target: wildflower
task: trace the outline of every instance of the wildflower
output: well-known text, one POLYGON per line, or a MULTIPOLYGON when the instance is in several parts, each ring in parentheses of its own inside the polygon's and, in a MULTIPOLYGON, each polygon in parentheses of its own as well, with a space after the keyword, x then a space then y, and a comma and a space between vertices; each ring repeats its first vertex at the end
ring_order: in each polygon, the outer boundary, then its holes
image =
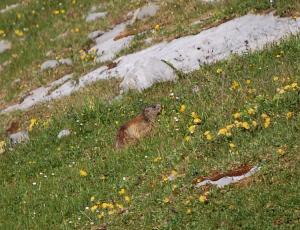
POLYGON ((234 113, 233 116, 235 119, 239 119, 241 117, 241 113, 237 112, 238 113, 234 113))
POLYGON ((277 151, 276 151, 279 156, 283 156, 286 152, 286 150, 285 149, 281 147, 282 148, 278 148, 277 151))
POLYGON ((220 68, 219 68, 215 71, 219 74, 223 72, 224 71, 220 68))
POLYGON ((95 196, 92 196, 90 199, 91 203, 92 202, 95 200, 95 196))
POLYGON ((275 76, 274 75, 273 80, 275 82, 279 80, 279 77, 275 76))
POLYGON ((59 11, 61 12, 59 13, 64 14, 65 12, 65 10, 63 9, 59 11))
POLYGON ((213 140, 213 135, 209 132, 211 131, 206 131, 204 134, 204 135, 206 138, 206 139, 210 141, 213 140))
POLYGON ((95 205, 90 208, 91 212, 95 212, 97 210, 98 206, 96 205, 95 205))
POLYGON ((192 112, 191 115, 193 119, 195 119, 200 118, 198 114, 196 112, 192 112))
POLYGON ((250 129, 250 126, 248 122, 242 122, 242 127, 247 130, 250 129))
POLYGON ((6 144, 5 141, 0 141, 0 154, 3 154, 5 152, 5 148, 6 144))
POLYGON ((191 209, 187 209, 186 213, 188 214, 188 215, 192 213, 192 210, 191 209))
POLYGON ((207 201, 207 197, 203 195, 200 195, 199 200, 201 203, 205 203, 207 201))
POLYGON ((24 36, 24 35, 23 31, 22 31, 18 29, 16 29, 15 32, 16 36, 20 37, 24 36))
POLYGON ((286 115, 287 120, 288 119, 290 119, 294 116, 294 112, 288 112, 286 115))
POLYGON ((154 157, 153 162, 158 162, 162 160, 162 158, 160 156, 155 158, 154 157))
POLYGON ((75 28, 74 31, 76 33, 78 33, 80 31, 79 28, 75 28))
POLYGON ((124 210, 124 206, 122 204, 118 204, 117 202, 116 206, 117 208, 122 210, 123 208, 124 210))
POLYGON ((99 219, 102 219, 104 216, 104 212, 101 212, 101 213, 97 215, 98 220, 99 219))
POLYGON ((86 171, 81 169, 80 172, 79 172, 81 177, 86 177, 88 174, 86 171))
POLYGON ((200 124, 201 123, 201 119, 200 118, 196 118, 195 120, 194 118, 194 124, 200 124))
POLYGON ((5 31, 0 29, 0 38, 1 36, 4 37, 6 36, 5 31))
POLYGON ((54 10, 51 12, 55 15, 57 15, 61 12, 58 10, 54 10))
POLYGON ((218 135, 228 136, 232 136, 231 135, 230 131, 226 128, 221 128, 218 133, 218 135))
POLYGON ((127 191, 123 188, 118 192, 119 194, 120 195, 124 195, 126 192, 127 191))
POLYGON ((131 202, 131 198, 128 196, 124 196, 125 201, 129 203, 131 202))
POLYGON ((157 25, 156 24, 154 28, 156 31, 160 30, 160 25, 158 24, 157 25))
POLYGON ((229 143, 229 147, 232 149, 236 148, 236 145, 232 143, 229 143))
POLYGON ((269 118, 271 117, 267 117, 264 122, 264 128, 268 128, 270 124, 271 119, 269 118))
POLYGON ((251 80, 247 79, 246 82, 246 84, 250 84, 251 82, 251 80))
POLYGON ((230 89, 235 90, 239 88, 240 86, 238 82, 234 80, 232 83, 231 87, 230 88, 230 89))
POLYGON ((108 210, 108 215, 112 215, 115 214, 115 210, 110 210, 109 212, 108 210))
POLYGON ((32 131, 33 127, 37 124, 37 119, 33 118, 32 118, 30 122, 30 124, 28 128, 28 131, 32 131))
POLYGON ((114 207, 114 205, 113 204, 104 202, 105 203, 102 203, 101 207, 104 209, 113 209, 114 207))
POLYGON ((186 136, 184 139, 184 141, 189 142, 191 141, 191 136, 186 136))
POLYGON ((256 121, 252 121, 252 125, 255 129, 258 125, 256 121))
POLYGON ((248 114, 250 115, 254 115, 256 112, 256 110, 252 108, 249 108, 247 111, 248 114))
POLYGON ((196 129, 196 125, 193 125, 188 128, 188 129, 191 134, 193 134, 194 133, 196 129))
POLYGON ((180 107, 179 112, 184 113, 186 109, 186 107, 183 103, 180 107))
POLYGON ((170 199, 167 197, 163 199, 163 202, 166 203, 170 203, 170 199))

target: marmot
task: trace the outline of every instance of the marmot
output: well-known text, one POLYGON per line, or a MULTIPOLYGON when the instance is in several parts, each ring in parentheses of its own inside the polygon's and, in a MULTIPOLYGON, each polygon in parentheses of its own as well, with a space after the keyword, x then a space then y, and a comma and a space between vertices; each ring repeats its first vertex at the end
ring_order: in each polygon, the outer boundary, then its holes
POLYGON ((141 138, 149 134, 154 124, 156 117, 160 114, 161 110, 161 106, 160 104, 156 104, 145 108, 141 114, 121 126, 117 133, 116 142, 115 147, 118 149, 122 148, 129 144, 132 144, 136 142, 141 138))

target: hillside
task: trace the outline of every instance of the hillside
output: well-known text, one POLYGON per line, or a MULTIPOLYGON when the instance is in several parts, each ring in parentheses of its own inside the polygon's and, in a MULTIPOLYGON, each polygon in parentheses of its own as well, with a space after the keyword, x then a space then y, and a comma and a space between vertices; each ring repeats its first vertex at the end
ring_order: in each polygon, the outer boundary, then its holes
POLYGON ((296 229, 299 224, 300 188, 299 176, 300 122, 299 82, 300 78, 300 3, 292 0, 277 0, 273 4, 268 0, 189 1, 97 0, 86 1, 80 0, 51 1, 31 0, 1 0, 0 6, 0 229, 271 229, 275 228, 296 229), (146 106, 160 102, 163 108, 151 135, 120 151, 114 148, 116 133, 120 126, 140 113, 146 106), (239 180, 224 186, 203 184, 208 181, 215 184, 224 178, 239 180), (12 135, 21 133, 25 135, 24 141, 12 135))

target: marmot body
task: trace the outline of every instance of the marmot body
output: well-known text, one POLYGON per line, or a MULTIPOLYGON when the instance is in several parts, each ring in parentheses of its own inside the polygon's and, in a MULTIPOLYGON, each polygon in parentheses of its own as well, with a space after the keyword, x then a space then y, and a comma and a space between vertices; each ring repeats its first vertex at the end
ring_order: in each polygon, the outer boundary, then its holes
POLYGON ((156 104, 145 108, 142 113, 133 119, 121 126, 117 133, 116 142, 116 148, 119 149, 124 147, 129 144, 135 143, 136 142, 141 138, 149 134, 154 124, 156 117, 160 114, 161 110, 161 106, 160 104, 156 104))

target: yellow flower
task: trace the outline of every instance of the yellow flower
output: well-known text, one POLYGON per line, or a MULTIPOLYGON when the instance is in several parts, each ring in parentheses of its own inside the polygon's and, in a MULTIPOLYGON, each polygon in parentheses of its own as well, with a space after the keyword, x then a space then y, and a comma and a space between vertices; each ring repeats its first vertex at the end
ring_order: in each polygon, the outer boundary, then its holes
POLYGON ((32 131, 33 127, 37 124, 37 119, 33 118, 32 120, 31 118, 30 124, 28 128, 28 131, 32 131))
POLYGON ((265 113, 264 112, 261 116, 263 119, 270 117, 265 113))
POLYGON ((163 202, 166 203, 170 203, 170 199, 167 197, 163 199, 163 202))
POLYGON ((98 217, 96 218, 102 219, 104 216, 104 212, 102 212, 96 216, 98 217))
POLYGON ((120 209, 124 209, 124 206, 122 204, 118 204, 117 202, 116 207, 120 209))
POLYGON ((160 25, 158 24, 156 25, 155 25, 154 29, 158 31, 159 29, 160 31, 160 25))
POLYGON ((102 203, 102 208, 105 209, 113 209, 114 207, 114 205, 110 203, 104 203, 106 202, 102 203))
POLYGON ((63 10, 62 8, 60 11, 61 14, 64 14, 65 12, 64 8, 63 10))
POLYGON ((198 114, 196 112, 192 112, 191 115, 193 119, 195 119, 200 118, 198 114))
POLYGON ((180 107, 179 112, 184 113, 186 109, 186 107, 183 103, 180 107))
POLYGON ((234 113, 233 116, 235 119, 239 119, 241 117, 241 113, 237 112, 238 113, 234 113))
POLYGON ((264 124, 264 128, 268 128, 270 124, 271 120, 270 117, 266 117, 268 118, 265 118, 264 124))
POLYGON ((126 192, 127 191, 123 188, 118 192, 119 194, 120 195, 124 195, 126 192))
POLYGON ((191 140, 191 136, 187 136, 183 139, 187 142, 190 142, 191 140))
POLYGON ((199 118, 195 118, 194 120, 194 124, 200 124, 201 123, 201 119, 199 118))
POLYGON ((191 134, 193 134, 194 133, 196 129, 196 125, 193 125, 188 128, 188 129, 191 134))
POLYGON ((249 108, 247 111, 248 114, 250 115, 254 115, 256 112, 256 110, 252 108, 249 108))
POLYGON ((159 156, 155 158, 154 157, 153 162, 158 162, 162 160, 163 159, 159 156))
POLYGON ((273 80, 275 82, 279 80, 279 77, 275 76, 274 75, 273 80))
POLYGON ((95 205, 90 208, 91 212, 95 212, 97 210, 98 206, 96 205, 95 205))
POLYGON ((81 169, 80 172, 79 172, 81 177, 86 177, 88 174, 86 171, 81 169))
POLYGON ((211 131, 206 131, 204 134, 204 135, 206 138, 206 139, 210 141, 213 140, 213 135, 209 132, 211 131))
POLYGON ((18 37, 20 37, 24 36, 24 35, 23 31, 22 31, 18 29, 17 30, 16 28, 15 33, 18 37))
POLYGON ((231 135, 230 131, 226 128, 221 128, 218 133, 218 135, 228 136, 232 136, 231 135))
POLYGON ((124 196, 125 201, 129 203, 131 202, 131 198, 128 196, 124 196))
POLYGON ((74 32, 78 33, 80 31, 79 28, 75 28, 74 31, 74 32))
POLYGON ((223 72, 224 71, 220 68, 219 68, 215 71, 219 74, 223 72))
POLYGON ((5 148, 6 144, 5 141, 0 141, 0 154, 3 154, 5 152, 5 148))
POLYGON ((252 121, 252 125, 255 129, 258 125, 256 121, 252 121))
POLYGON ((109 212, 108 210, 108 215, 112 215, 115 214, 115 210, 110 210, 109 212))
POLYGON ((242 126, 243 128, 248 130, 249 128, 250 130, 250 126, 248 122, 242 122, 242 126))
POLYGON ((0 36, 5 37, 6 36, 5 31, 0 29, 0 36))
POLYGON ((200 195, 199 200, 201 203, 205 203, 207 201, 207 197, 203 195, 200 195))
POLYGON ((191 209, 187 209, 186 213, 188 214, 188 215, 192 213, 192 210, 191 209))
POLYGON ((234 80, 232 83, 231 87, 229 87, 233 90, 235 90, 239 88, 240 86, 238 82, 234 80))
POLYGON ((251 82, 251 80, 247 79, 246 82, 246 84, 250 84, 251 82))
POLYGON ((294 112, 288 112, 286 115, 287 120, 288 119, 290 119, 294 116, 294 112))
POLYGON ((95 196, 92 196, 90 199, 91 203, 92 202, 95 200, 95 196))
POLYGON ((61 12, 58 10, 54 10, 51 12, 55 15, 57 15, 61 12))
POLYGON ((286 152, 287 151, 283 148, 278 148, 276 152, 277 152, 278 155, 283 156, 286 152))
POLYGON ((229 147, 233 149, 234 148, 236 148, 236 145, 232 143, 229 143, 229 147))

